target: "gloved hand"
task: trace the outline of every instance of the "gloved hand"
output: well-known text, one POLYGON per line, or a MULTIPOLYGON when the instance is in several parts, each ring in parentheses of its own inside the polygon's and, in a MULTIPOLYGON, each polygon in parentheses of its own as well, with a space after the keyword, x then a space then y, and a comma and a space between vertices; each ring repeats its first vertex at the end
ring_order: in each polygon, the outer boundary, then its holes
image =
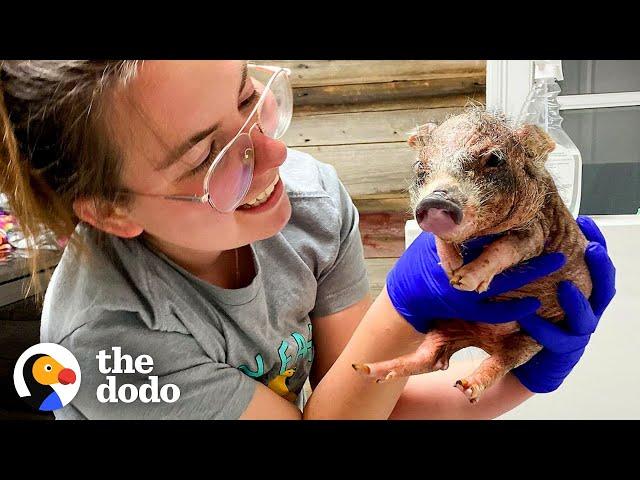
POLYGON ((524 331, 545 347, 526 363, 511 371, 526 388, 535 393, 544 393, 556 390, 579 361, 604 311, 616 293, 615 284, 615 269, 607 253, 606 241, 593 220, 585 216, 579 216, 577 221, 585 237, 590 241, 585 252, 585 260, 589 269, 593 285, 590 300, 586 299, 579 289, 569 281, 561 282, 558 288, 558 300, 566 315, 565 321, 554 324, 536 315, 520 318, 518 321, 524 331))
MULTIPOLYGON (((540 256, 528 261, 526 269, 516 267, 494 277, 488 291, 481 293, 460 291, 452 287, 446 274, 441 266, 435 243, 435 238, 432 233, 422 232, 398 260, 387 276, 386 283, 387 292, 395 309, 419 332, 426 333, 437 319, 455 318, 470 321, 480 321, 490 323, 501 323, 517 320, 532 315, 542 305, 536 298, 526 298, 501 302, 490 302, 487 298, 518 288, 536 279, 547 275, 560 268, 566 262, 562 253, 553 253, 540 256)), ((466 253, 480 254, 482 243, 487 243, 492 238, 482 238, 466 253)))

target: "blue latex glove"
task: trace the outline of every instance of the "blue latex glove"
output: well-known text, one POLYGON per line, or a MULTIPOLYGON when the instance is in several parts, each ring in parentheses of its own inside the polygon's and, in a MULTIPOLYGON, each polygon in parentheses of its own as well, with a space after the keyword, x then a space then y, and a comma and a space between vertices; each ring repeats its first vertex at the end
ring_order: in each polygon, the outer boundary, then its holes
MULTIPOLYGON (((437 319, 459 319, 492 323, 500 323, 517 320, 532 315, 541 305, 538 299, 526 298, 501 302, 491 302, 488 298, 523 286, 560 268, 566 262, 562 253, 553 253, 534 258, 527 262, 526 268, 517 268, 510 269, 494 277, 488 291, 481 293, 460 291, 452 287, 446 274, 441 266, 435 243, 435 238, 432 233, 422 232, 398 260, 386 278, 386 288, 392 303, 397 311, 419 332, 426 333, 437 319)), ((474 247, 476 256, 481 252, 481 243, 488 243, 491 239, 484 238, 480 241, 476 241, 474 247)))
POLYGON ((565 321, 554 324, 536 315, 520 319, 519 322, 524 331, 545 347, 528 362, 513 370, 514 374, 526 388, 535 393, 544 393, 556 390, 579 361, 604 311, 616 293, 615 284, 615 269, 607 253, 605 239, 593 220, 588 217, 578 217, 577 221, 584 235, 590 242, 585 252, 585 259, 591 275, 593 287, 591 296, 588 301, 577 287, 569 281, 561 282, 558 288, 558 300, 566 315, 565 321))

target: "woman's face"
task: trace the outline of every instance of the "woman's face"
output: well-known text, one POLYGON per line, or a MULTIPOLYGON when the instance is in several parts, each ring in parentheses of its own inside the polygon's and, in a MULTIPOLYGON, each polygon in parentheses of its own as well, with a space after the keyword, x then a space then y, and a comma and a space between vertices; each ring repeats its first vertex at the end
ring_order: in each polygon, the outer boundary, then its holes
MULTIPOLYGON (((251 78, 245 75, 246 63, 241 61, 146 61, 139 68, 137 76, 121 90, 114 93, 109 125, 124 155, 122 177, 123 186, 131 192, 164 195, 202 195, 204 178, 211 162, 221 148, 236 135, 255 105, 259 95, 251 78), (172 155, 198 134, 210 131, 180 155, 172 155)), ((205 203, 192 203, 145 196, 134 196, 128 212, 129 218, 143 229, 155 242, 169 246, 206 252, 226 250, 272 236, 282 229, 290 217, 291 205, 280 180, 269 201, 255 209, 238 208, 229 213, 221 213, 205 203)), ((253 200, 273 183, 286 156, 286 148, 283 142, 264 136, 257 127, 251 133, 255 151, 253 180, 241 205, 253 200)))

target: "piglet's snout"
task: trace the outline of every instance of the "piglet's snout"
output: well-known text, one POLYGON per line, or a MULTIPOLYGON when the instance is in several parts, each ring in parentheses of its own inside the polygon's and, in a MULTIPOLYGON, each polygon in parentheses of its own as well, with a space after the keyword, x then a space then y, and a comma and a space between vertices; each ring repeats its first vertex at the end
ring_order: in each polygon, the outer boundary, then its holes
POLYGON ((463 218, 463 211, 458 201, 452 197, 448 191, 444 190, 436 190, 420 201, 416 208, 415 215, 416 220, 422 230, 432 232, 438 236, 449 232, 456 228, 461 222, 463 218))

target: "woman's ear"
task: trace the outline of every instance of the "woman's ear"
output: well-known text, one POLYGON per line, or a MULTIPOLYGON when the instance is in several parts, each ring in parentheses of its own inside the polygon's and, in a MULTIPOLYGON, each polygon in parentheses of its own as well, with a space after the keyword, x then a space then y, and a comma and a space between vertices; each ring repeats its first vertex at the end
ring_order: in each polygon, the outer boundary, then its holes
POLYGON ((138 236, 144 231, 143 227, 132 220, 128 214, 127 210, 121 207, 103 206, 101 209, 96 200, 87 198, 80 198, 73 201, 73 208, 76 215, 83 221, 104 232, 124 238, 132 238, 138 236))
POLYGON ((418 149, 422 148, 425 144, 432 132, 436 129, 438 125, 434 123, 428 123, 417 127, 411 134, 408 140, 408 143, 411 148, 418 149))
POLYGON ((543 165, 549 153, 553 151, 556 145, 553 139, 541 128, 536 125, 527 124, 515 131, 515 136, 517 141, 523 148, 526 155, 536 163, 541 162, 543 165))

